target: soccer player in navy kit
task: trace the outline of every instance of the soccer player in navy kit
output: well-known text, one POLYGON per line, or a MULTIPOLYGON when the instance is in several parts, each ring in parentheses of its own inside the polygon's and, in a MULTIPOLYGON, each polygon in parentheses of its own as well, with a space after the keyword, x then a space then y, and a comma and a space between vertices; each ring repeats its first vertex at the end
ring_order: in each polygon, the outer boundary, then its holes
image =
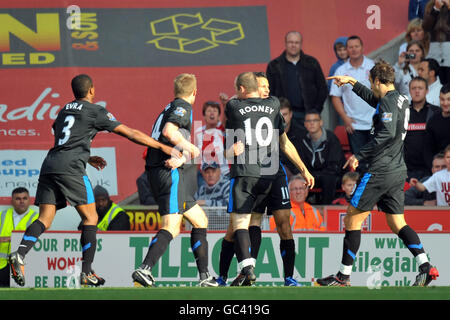
MULTIPOLYGON (((245 152, 233 159, 230 172, 231 176, 229 205, 227 210, 230 214, 236 254, 241 271, 237 278, 232 282, 231 286, 245 286, 252 285, 256 280, 254 273, 254 260, 251 256, 250 249, 249 225, 252 212, 254 208, 267 199, 272 191, 272 186, 279 171, 279 160, 278 153, 279 149, 283 150, 294 163, 302 163, 294 147, 289 141, 284 131, 284 122, 279 109, 280 107, 278 99, 274 96, 262 100, 258 91, 258 84, 255 74, 251 72, 245 72, 238 76, 235 84, 238 98, 229 100, 225 109, 226 119, 226 140, 227 151, 237 140, 244 142, 245 152)), ((313 176, 308 176, 308 184, 312 185, 314 181, 313 176)))
POLYGON ((191 247, 196 260, 200 280, 198 286, 217 287, 218 285, 215 279, 208 274, 208 244, 206 236, 208 221, 203 209, 195 202, 193 197, 196 191, 197 183, 197 170, 196 165, 189 161, 197 157, 200 153, 199 149, 190 142, 190 137, 192 121, 192 105, 194 104, 197 92, 197 82, 194 74, 179 74, 174 81, 174 93, 175 99, 168 104, 158 117, 152 129, 152 137, 164 144, 175 146, 183 151, 183 158, 171 157, 157 149, 150 147, 147 152, 146 165, 147 176, 154 196, 158 204, 158 210, 161 216, 161 228, 152 240, 146 255, 140 267, 132 273, 133 283, 146 287, 151 287, 156 284, 151 270, 166 250, 169 244, 179 233, 183 216, 192 224, 193 228, 191 232, 191 247))
POLYGON ((81 231, 82 261, 82 268, 80 279, 81 285, 92 286, 98 286, 104 284, 105 280, 95 274, 91 267, 94 257, 97 243, 96 236, 98 216, 96 210, 95 201, 91 184, 86 174, 86 164, 88 163, 97 169, 102 169, 107 165, 103 158, 90 155, 91 141, 99 131, 107 130, 125 137, 135 143, 146 146, 151 146, 169 154, 180 154, 171 147, 162 144, 140 131, 128 127, 116 120, 114 116, 104 107, 92 103, 95 93, 95 89, 91 78, 87 75, 81 74, 72 79, 71 84, 75 100, 65 105, 59 113, 52 127, 55 139, 54 147, 50 149, 42 165, 36 195, 35 204, 39 206, 39 218, 27 228, 17 251, 12 253, 9 258, 12 269, 12 277, 21 286, 25 286, 24 267, 23 261, 25 256, 34 245, 41 234, 50 227, 57 210, 64 208, 67 202, 74 206, 81 217, 83 225, 81 231))
POLYGON ((372 90, 370 90, 349 76, 334 76, 327 79, 334 79, 338 86, 349 84, 353 86, 353 91, 369 104, 377 110, 374 115, 370 140, 359 152, 348 159, 345 165, 355 169, 361 160, 367 161, 369 165, 367 171, 361 177, 349 205, 344 219, 345 227, 345 234, 343 246, 343 252, 340 269, 338 274, 316 280, 320 286, 349 286, 353 262, 360 246, 361 234, 361 224, 367 217, 375 204, 386 214, 386 221, 392 231, 403 241, 415 258, 420 270, 413 286, 426 286, 439 275, 437 269, 430 264, 421 242, 416 232, 406 224, 404 216, 404 185, 406 177, 406 167, 403 154, 403 142, 405 138, 409 117, 408 99, 400 94, 394 88, 395 73, 393 67, 381 60, 370 71, 369 78, 372 90))
MULTIPOLYGON (((257 258, 262 238, 261 235, 261 228, 262 216, 268 207, 267 215, 273 214, 277 225, 277 231, 280 236, 280 252, 282 257, 284 270, 285 286, 301 286, 293 277, 295 260, 295 245, 290 224, 290 211, 291 205, 289 195, 286 173, 281 162, 269 195, 265 200, 260 202, 253 210, 248 228, 251 245, 251 255, 253 259, 257 258)), ((222 242, 219 265, 219 277, 216 281, 222 286, 226 287, 229 267, 235 252, 234 247, 232 226, 230 221, 227 231, 222 242)), ((262 72, 254 72, 257 79, 259 96, 264 99, 269 97, 270 90, 266 75, 262 72)), ((305 175, 305 179, 311 176, 303 162, 295 164, 305 175)))

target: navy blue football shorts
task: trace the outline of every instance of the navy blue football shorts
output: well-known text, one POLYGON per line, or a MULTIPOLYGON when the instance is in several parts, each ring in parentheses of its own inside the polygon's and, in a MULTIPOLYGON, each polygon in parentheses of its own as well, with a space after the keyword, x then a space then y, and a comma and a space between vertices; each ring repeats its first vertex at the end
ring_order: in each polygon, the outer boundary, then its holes
POLYGON ((92 185, 88 177, 81 175, 46 174, 44 175, 40 175, 37 190, 36 192, 35 205, 44 204, 51 204, 56 205, 57 210, 66 207, 68 201, 73 207, 80 205, 90 204, 95 202, 92 185))
POLYGON ((406 172, 395 172, 387 174, 373 173, 368 172, 360 177, 350 203, 352 206, 362 211, 372 211, 376 203, 379 210, 388 214, 404 214, 404 188, 406 177, 406 172))
POLYGON ((158 211, 161 216, 168 214, 183 213, 184 211, 184 191, 182 187, 183 177, 183 170, 177 169, 172 170, 165 167, 154 167, 146 170, 148 179, 152 193, 158 205, 158 211))
POLYGON ((227 210, 228 213, 240 213, 244 214, 253 212, 253 209, 266 199, 270 192, 274 180, 270 179, 253 177, 235 177, 230 180, 230 187, 229 200, 227 210))

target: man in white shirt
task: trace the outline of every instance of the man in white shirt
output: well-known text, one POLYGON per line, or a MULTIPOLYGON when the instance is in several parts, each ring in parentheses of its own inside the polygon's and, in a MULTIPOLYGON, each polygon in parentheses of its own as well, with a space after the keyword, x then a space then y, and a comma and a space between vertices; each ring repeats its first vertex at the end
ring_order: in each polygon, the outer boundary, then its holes
POLYGON ((427 80, 428 86, 428 92, 426 96, 427 102, 433 105, 439 106, 440 104, 439 98, 440 92, 442 85, 439 78, 439 70, 440 66, 436 60, 432 58, 429 58, 422 60, 419 66, 418 71, 419 76, 427 80))
MULTIPOLYGON (((372 127, 372 119, 375 109, 370 106, 352 91, 352 85, 346 85, 339 87, 333 82, 330 92, 332 103, 337 112, 342 119, 347 132, 352 153, 357 153, 362 146, 369 140, 371 125, 372 127)), ((352 36, 348 38, 346 46, 349 56, 349 60, 338 68, 334 75, 342 75, 351 76, 367 87, 370 87, 369 74, 370 69, 374 66, 374 62, 363 55, 363 44, 361 39, 357 36, 352 36)))
POLYGON ((432 192, 436 192, 437 206, 450 206, 450 144, 445 149, 444 154, 444 158, 446 165, 446 169, 441 170, 435 173, 428 179, 422 184, 417 179, 413 178, 410 181, 410 185, 414 187, 421 192, 425 191, 432 192))

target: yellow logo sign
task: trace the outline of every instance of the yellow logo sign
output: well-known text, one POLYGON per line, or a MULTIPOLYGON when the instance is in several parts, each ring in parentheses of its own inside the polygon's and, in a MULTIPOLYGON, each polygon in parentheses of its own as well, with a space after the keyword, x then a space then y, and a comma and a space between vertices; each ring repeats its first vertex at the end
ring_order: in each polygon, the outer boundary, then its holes
POLYGON ((202 16, 199 12, 195 14, 177 14, 150 22, 150 27, 153 35, 158 38, 149 41, 146 43, 154 44, 157 49, 162 50, 192 54, 203 52, 217 47, 221 44, 230 45, 237 45, 239 41, 245 38, 241 23, 233 21, 211 18, 205 23, 202 16), (210 37, 208 38, 203 36, 195 39, 186 38, 181 36, 182 31, 194 27, 209 31, 210 37))

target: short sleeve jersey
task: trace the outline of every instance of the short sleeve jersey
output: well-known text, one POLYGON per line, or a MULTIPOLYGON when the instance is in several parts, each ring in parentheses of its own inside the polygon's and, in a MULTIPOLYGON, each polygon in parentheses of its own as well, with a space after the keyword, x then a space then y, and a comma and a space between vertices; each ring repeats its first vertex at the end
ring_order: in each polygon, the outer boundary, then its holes
POLYGON ((232 178, 239 176, 273 178, 281 171, 279 157, 279 136, 284 133, 284 121, 280 111, 280 107, 279 100, 274 96, 264 99, 260 98, 238 99, 233 99, 228 102, 225 109, 226 120, 226 149, 230 148, 234 142, 240 141, 244 143, 245 149, 244 153, 234 158, 231 164, 230 173, 232 178))
POLYGON ((442 170, 437 172, 436 172, 428 179, 423 183, 428 192, 436 192, 436 198, 438 206, 450 206, 450 171, 446 168, 442 170))
POLYGON ((50 149, 41 167, 41 174, 86 175, 86 165, 90 156, 90 152, 91 142, 97 133, 105 130, 111 132, 121 123, 105 108, 99 105, 93 104, 83 100, 77 100, 65 105, 58 115, 52 126, 55 140, 53 148, 50 149))
MULTIPOLYGON (((169 122, 178 126, 179 130, 186 139, 190 139, 192 120, 192 106, 183 99, 177 98, 169 103, 159 115, 152 128, 151 137, 164 144, 172 146, 174 145, 162 134, 163 127, 169 122)), ((155 167, 164 166, 166 160, 171 157, 160 150, 149 147, 147 151, 146 162, 146 167, 155 167)))

